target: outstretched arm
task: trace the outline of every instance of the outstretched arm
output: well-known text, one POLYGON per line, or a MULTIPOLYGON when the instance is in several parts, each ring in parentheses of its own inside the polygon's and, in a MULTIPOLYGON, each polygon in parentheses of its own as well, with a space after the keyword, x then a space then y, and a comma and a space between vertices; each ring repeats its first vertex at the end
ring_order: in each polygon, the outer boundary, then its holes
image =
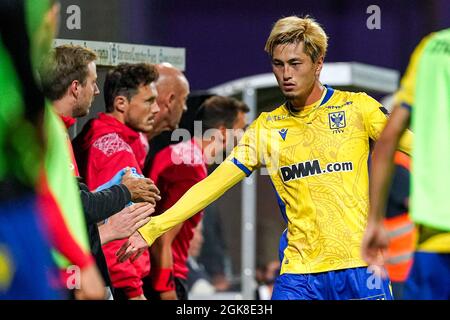
POLYGON ((210 175, 205 179, 193 186, 175 205, 159 216, 152 217, 150 221, 129 239, 129 241, 116 253, 120 261, 124 261, 131 257, 135 259, 160 236, 175 226, 188 219, 216 200, 229 189, 243 179, 246 175, 243 171, 230 161, 225 161, 210 175))

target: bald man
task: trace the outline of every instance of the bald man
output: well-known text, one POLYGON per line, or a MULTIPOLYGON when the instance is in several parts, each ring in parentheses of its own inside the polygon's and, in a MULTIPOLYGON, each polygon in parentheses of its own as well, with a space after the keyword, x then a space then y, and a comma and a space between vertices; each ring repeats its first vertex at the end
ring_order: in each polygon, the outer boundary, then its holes
POLYGON ((159 77, 156 84, 158 94, 157 103, 160 108, 160 112, 155 115, 155 125, 151 132, 147 134, 149 141, 164 131, 171 131, 176 129, 181 119, 182 114, 187 110, 186 103, 190 90, 188 81, 182 72, 168 63, 157 64, 156 66, 159 73, 159 77))
MULTIPOLYGON (((166 131, 172 131, 178 128, 179 123, 183 114, 187 109, 186 103, 190 90, 188 81, 182 72, 170 64, 166 63, 156 65, 159 75, 156 85, 158 93, 157 102, 160 108, 160 112, 155 115, 155 120, 153 129, 146 135, 150 141, 150 151, 148 155, 145 172, 147 177, 150 175, 153 161, 157 154, 166 149, 170 143, 166 137, 160 134, 166 131)), ((170 288, 170 295, 166 297, 164 292, 159 297, 159 293, 154 290, 155 285, 154 280, 155 276, 153 275, 152 279, 148 278, 144 287, 147 298, 154 299, 177 299, 174 288, 170 288)), ((168 283, 164 279, 161 283, 168 283)), ((171 251, 165 252, 171 255, 171 251)), ((152 259, 152 263, 156 262, 152 259)), ((173 278, 173 275, 168 276, 173 278)), ((156 266, 159 267, 157 262, 156 266)))

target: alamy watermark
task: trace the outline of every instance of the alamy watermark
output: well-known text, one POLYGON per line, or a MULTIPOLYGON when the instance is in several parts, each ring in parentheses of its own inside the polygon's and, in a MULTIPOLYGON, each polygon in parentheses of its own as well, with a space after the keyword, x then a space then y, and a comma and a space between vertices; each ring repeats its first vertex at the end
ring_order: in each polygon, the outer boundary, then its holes
POLYGON ((194 137, 200 138, 203 141, 209 142, 206 147, 202 150, 204 157, 199 157, 196 153, 197 147, 187 144, 182 148, 173 147, 178 152, 171 152, 171 161, 176 164, 199 165, 205 162, 207 165, 220 164, 227 158, 236 146, 238 146, 237 153, 241 155, 245 153, 250 163, 257 167, 261 167, 260 171, 262 175, 269 175, 269 167, 265 164, 278 164, 280 141, 281 137, 277 130, 264 130, 258 131, 254 128, 245 129, 230 129, 222 130, 214 128, 202 130, 202 121, 194 121, 194 130, 192 135, 190 131, 186 129, 180 128, 173 131, 171 137, 171 142, 185 143, 189 141, 194 137), (270 153, 266 150, 272 150, 270 153))
POLYGON ((366 27, 370 30, 372 30, 377 29, 377 30, 381 29, 381 10, 379 6, 377 5, 371 5, 367 7, 366 12, 366 13, 371 15, 366 19, 366 27))
POLYGON ((290 147, 286 140, 291 134, 288 129, 270 129, 250 127, 246 130, 242 129, 228 129, 224 130, 214 129, 202 130, 202 121, 195 121, 193 136, 189 130, 180 128, 172 132, 171 139, 172 143, 183 143, 182 147, 174 144, 171 154, 171 160, 174 164, 201 165, 206 161, 206 165, 221 164, 233 151, 233 157, 249 170, 260 168, 260 175, 273 175, 279 170, 285 181, 294 180, 316 175, 340 172, 353 171, 354 164, 350 161, 344 162, 329 161, 313 159, 305 162, 294 163, 291 154, 295 147, 290 147), (188 143, 194 136, 203 142, 208 142, 202 151, 203 156, 198 154, 198 147, 188 143), (279 168, 281 162, 284 166, 279 168))
POLYGON ((71 290, 76 289, 81 289, 81 271, 78 265, 71 265, 65 270, 68 275, 66 282, 66 285, 67 289, 71 290))
POLYGON ((383 285, 383 280, 387 279, 388 277, 386 272, 384 268, 380 266, 375 265, 371 265, 367 267, 367 271, 366 272, 371 275, 367 278, 366 285, 369 290, 377 289, 381 289, 383 285))
POLYGON ((79 6, 77 5, 69 5, 66 10, 66 14, 68 15, 66 19, 66 25, 67 29, 72 30, 80 30, 81 28, 81 10, 79 6))

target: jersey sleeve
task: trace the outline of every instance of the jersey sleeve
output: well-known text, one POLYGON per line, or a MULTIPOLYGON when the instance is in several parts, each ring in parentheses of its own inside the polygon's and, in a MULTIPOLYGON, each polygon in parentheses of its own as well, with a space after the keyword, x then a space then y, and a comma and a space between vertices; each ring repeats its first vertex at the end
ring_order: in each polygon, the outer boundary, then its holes
POLYGON ((245 132, 238 144, 227 158, 227 161, 230 161, 241 170, 245 173, 246 176, 249 176, 252 172, 260 167, 262 162, 262 147, 261 149, 262 139, 261 141, 262 134, 261 129, 263 116, 262 115, 252 123, 245 132))
MULTIPOLYGON (((370 140, 377 141, 387 122, 388 117, 388 113, 386 109, 377 101, 371 97, 365 94, 361 98, 361 105, 365 126, 368 133, 370 140)), ((413 135, 410 130, 406 130, 402 136, 400 140, 398 149, 406 154, 411 155, 412 149, 413 135)))
POLYGON ((420 59, 423 53, 423 50, 433 34, 430 34, 422 40, 419 44, 415 49, 411 57, 409 64, 403 77, 401 81, 399 90, 395 93, 394 100, 395 104, 407 108, 410 112, 414 102, 414 96, 417 70, 420 59))
POLYGON ((149 223, 142 227, 139 231, 148 244, 150 245, 161 235, 180 223, 185 221, 217 199, 230 188, 236 184, 244 178, 245 174, 243 170, 229 161, 224 161, 213 173, 203 180, 195 185, 169 209, 161 215, 152 218, 149 223))

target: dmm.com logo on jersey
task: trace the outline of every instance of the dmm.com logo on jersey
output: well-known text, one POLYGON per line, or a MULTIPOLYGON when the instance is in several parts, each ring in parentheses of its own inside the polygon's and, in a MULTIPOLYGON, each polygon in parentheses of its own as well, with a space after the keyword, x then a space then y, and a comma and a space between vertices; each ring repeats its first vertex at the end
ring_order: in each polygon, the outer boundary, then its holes
POLYGON ((300 163, 282 167, 280 169, 282 176, 284 182, 286 182, 311 176, 336 172, 353 171, 353 162, 342 162, 328 163, 322 168, 320 164, 319 160, 310 160, 312 161, 300 162, 300 163))

